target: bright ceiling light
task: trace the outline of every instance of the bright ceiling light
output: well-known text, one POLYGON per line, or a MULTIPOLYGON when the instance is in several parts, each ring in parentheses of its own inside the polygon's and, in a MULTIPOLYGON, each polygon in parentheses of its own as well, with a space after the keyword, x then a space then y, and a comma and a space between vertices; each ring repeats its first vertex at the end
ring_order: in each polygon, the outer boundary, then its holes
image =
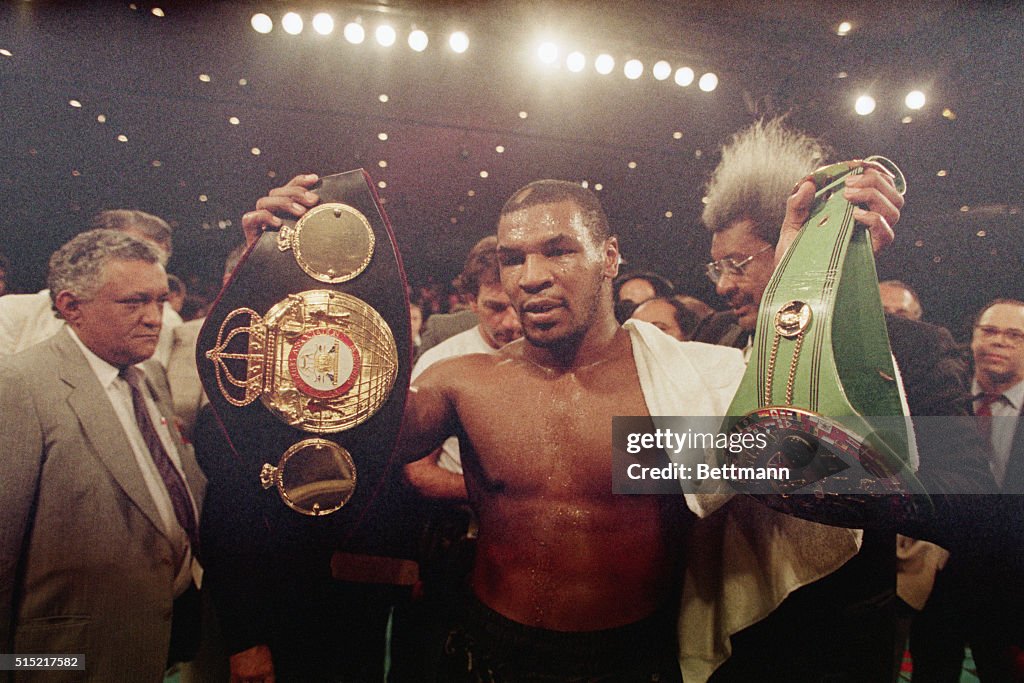
POLYGON ((626 62, 624 66, 624 75, 631 80, 637 80, 643 73, 643 63, 637 59, 631 59, 626 62))
POLYGON ((666 80, 672 73, 671 65, 666 61, 662 60, 655 63, 652 69, 652 73, 655 79, 661 81, 666 80))
POLYGON ((345 39, 352 44, 361 44, 365 38, 365 31, 361 24, 354 22, 350 22, 344 27, 343 34, 345 39))
POLYGON ((586 58, 581 52, 575 51, 566 56, 566 65, 570 72, 579 73, 586 67, 586 58))
POLYGON ((918 110, 923 108, 926 102, 926 98, 924 92, 917 90, 915 90, 908 93, 905 99, 905 103, 908 108, 914 110, 918 110))
POLYGON ((553 65, 558 59, 558 46, 552 42, 548 41, 540 44, 538 48, 538 57, 544 64, 553 65))
POLYGON ((422 30, 416 29, 409 34, 408 40, 408 44, 411 49, 417 52, 423 52, 428 45, 429 39, 426 33, 422 30))
POLYGON ((695 76, 694 71, 688 67, 682 67, 675 72, 675 77, 674 79, 676 84, 683 87, 687 87, 693 83, 695 76))
POLYGON ((449 38, 449 47, 455 52, 460 54, 466 52, 469 46, 469 39, 467 34, 462 31, 454 31, 449 38))
POLYGON ((876 105, 875 99, 868 95, 863 95, 858 97, 855 103, 855 112, 862 116, 870 115, 875 109, 876 105))
POLYGON ((316 32, 321 35, 330 35, 334 29, 334 22, 333 18, 330 14, 323 12, 314 15, 312 22, 313 27, 316 32))
POLYGON ((595 60, 595 69, 599 74, 606 75, 611 73, 615 65, 615 61, 613 57, 606 53, 601 53, 595 60))
POLYGON ((302 32, 303 28, 303 21, 300 15, 294 12, 288 12, 282 17, 281 24, 284 31, 291 35, 296 35, 302 32))
POLYGON ((375 38, 379 45, 385 47, 389 47, 395 43, 396 39, 396 33, 394 28, 387 24, 382 24, 375 29, 375 38))
POLYGON ((253 15, 250 22, 253 29, 257 32, 262 34, 266 34, 271 32, 273 28, 273 21, 269 16, 263 13, 258 13, 253 15))
POLYGON ((838 26, 836 31, 837 35, 842 36, 847 36, 852 29, 852 24, 847 21, 842 21, 838 26))
POLYGON ((718 82, 718 78, 716 74, 709 72, 702 75, 698 82, 698 87, 704 92, 712 92, 717 88, 718 82))

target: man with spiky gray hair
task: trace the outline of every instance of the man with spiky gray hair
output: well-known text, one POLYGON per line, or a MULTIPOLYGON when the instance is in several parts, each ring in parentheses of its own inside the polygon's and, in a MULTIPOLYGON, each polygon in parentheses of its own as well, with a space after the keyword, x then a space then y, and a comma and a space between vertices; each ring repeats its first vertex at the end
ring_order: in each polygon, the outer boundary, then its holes
POLYGON ((196 559, 197 527, 206 479, 174 426, 170 398, 141 368, 156 350, 168 288, 160 250, 146 241, 114 230, 93 230, 78 235, 51 256, 49 274, 50 300, 65 325, 48 339, 20 353, 0 359, 0 455, 3 472, 0 507, 0 651, 11 653, 46 653, 84 656, 84 681, 160 681, 169 662, 191 658, 198 640, 198 587, 202 571, 196 559))
MULTIPOLYGON (((748 681, 893 681, 902 653, 911 611, 897 596, 897 553, 894 530, 867 530, 860 545, 834 553, 832 562, 811 566, 783 553, 781 541, 765 541, 777 550, 763 555, 786 590, 776 592, 777 599, 765 602, 762 619, 729 629, 731 648, 704 649, 699 632, 681 642, 684 673, 696 671, 711 675, 713 683, 748 681)), ((787 200, 798 182, 824 163, 829 151, 823 143, 789 127, 779 118, 757 122, 736 134, 727 145, 707 187, 703 221, 712 234, 711 261, 706 267, 707 274, 732 311, 713 316, 696 332, 696 340, 745 349, 756 327, 760 303, 773 271, 773 259, 787 200)), ((967 365, 947 329, 887 315, 892 350, 902 373, 911 415, 968 415, 967 365)), ((920 477, 930 492, 987 490, 994 485, 982 467, 984 447, 973 434, 960 434, 940 444, 928 430, 916 431, 921 462, 920 477)), ((938 514, 913 530, 952 545, 962 537, 943 536, 950 531, 949 521, 971 514, 949 497, 937 498, 938 514)), ((845 531, 806 521, 797 544, 832 551, 839 547, 845 531)), ((849 175, 843 194, 854 206, 853 218, 865 224, 884 219, 857 206, 864 201, 865 176, 849 175)), ((752 503, 741 498, 731 502, 725 514, 777 514, 739 508, 752 503)), ((714 561, 703 557, 702 570, 714 571, 714 561)), ((937 568, 931 565, 928 588, 937 568)))

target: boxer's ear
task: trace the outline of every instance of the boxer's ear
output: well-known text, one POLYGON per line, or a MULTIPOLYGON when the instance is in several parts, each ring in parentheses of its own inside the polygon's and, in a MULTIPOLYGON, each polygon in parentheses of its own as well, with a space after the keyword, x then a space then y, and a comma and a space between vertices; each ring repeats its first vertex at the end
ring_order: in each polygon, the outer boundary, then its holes
POLYGON ((609 279, 613 279, 618 275, 619 267, 621 260, 617 239, 614 235, 606 239, 603 244, 603 275, 609 279))

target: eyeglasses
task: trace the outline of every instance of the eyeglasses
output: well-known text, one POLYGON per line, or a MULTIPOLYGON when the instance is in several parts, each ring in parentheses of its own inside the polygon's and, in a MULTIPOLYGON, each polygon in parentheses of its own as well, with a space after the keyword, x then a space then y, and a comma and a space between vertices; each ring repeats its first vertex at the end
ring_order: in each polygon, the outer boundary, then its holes
POLYGON ((1024 345, 1024 331, 1018 329, 1010 328, 1006 329, 992 326, 976 326, 975 331, 981 338, 990 339, 1000 335, 1008 342, 1015 346, 1024 345))
POLYGON ((706 264, 705 269, 706 274, 711 281, 717 285, 723 275, 727 274, 731 276, 738 277, 744 275, 745 270, 754 258, 774 248, 774 245, 768 245, 757 252, 739 261, 729 257, 717 260, 706 264))

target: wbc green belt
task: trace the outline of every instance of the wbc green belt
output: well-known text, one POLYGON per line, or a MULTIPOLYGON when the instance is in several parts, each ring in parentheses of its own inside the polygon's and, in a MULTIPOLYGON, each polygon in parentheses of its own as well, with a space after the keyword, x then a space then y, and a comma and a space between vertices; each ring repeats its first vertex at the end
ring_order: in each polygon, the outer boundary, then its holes
MULTIPOLYGON (((782 512, 825 523, 853 527, 877 526, 901 515, 900 508, 911 507, 911 495, 924 492, 916 476, 912 430, 904 411, 878 290, 873 253, 867 231, 854 223, 853 205, 842 197, 846 176, 865 171, 857 162, 845 162, 821 168, 811 175, 817 189, 810 216, 773 275, 763 295, 749 365, 722 427, 722 433, 753 434, 742 441, 748 448, 721 451, 720 464, 773 472, 771 477, 730 479, 731 486, 782 512)), ((868 158, 893 173, 900 194, 905 191, 905 179, 894 163, 881 157, 868 158)))

